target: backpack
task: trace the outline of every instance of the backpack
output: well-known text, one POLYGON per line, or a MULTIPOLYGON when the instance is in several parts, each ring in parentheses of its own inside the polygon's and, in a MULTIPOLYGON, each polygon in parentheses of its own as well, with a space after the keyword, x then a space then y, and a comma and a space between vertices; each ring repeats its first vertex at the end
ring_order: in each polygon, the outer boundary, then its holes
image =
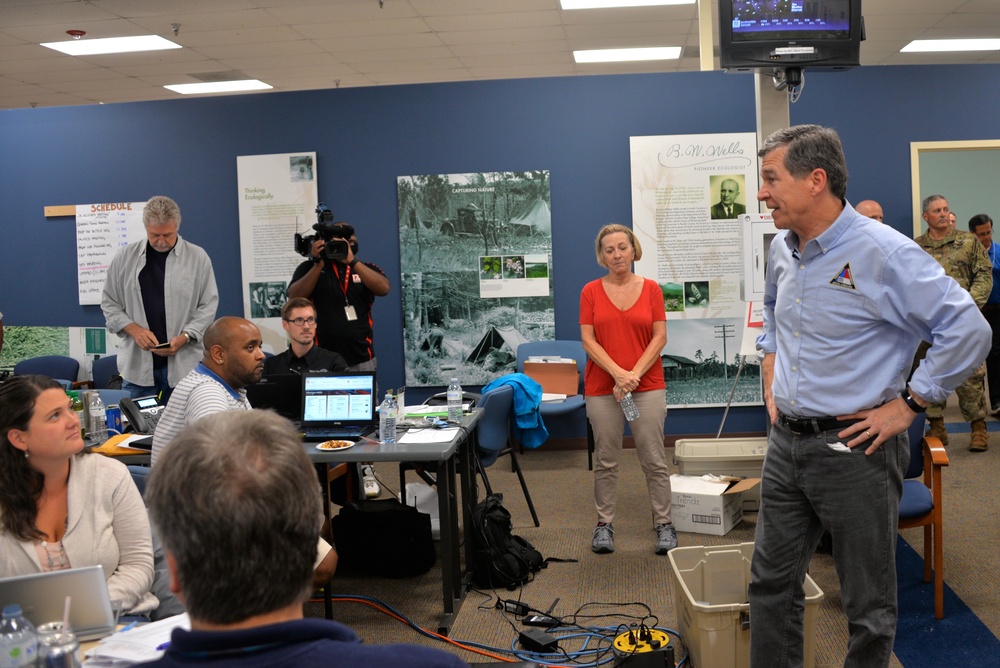
POLYGON ((428 572, 436 561, 436 550, 433 542, 430 516, 394 499, 354 501, 342 507, 338 515, 331 520, 331 529, 339 558, 338 567, 383 577, 397 578, 417 576, 428 572))
POLYGON ((471 535, 473 542, 473 581, 477 586, 485 588, 506 588, 511 590, 530 581, 535 573, 546 566, 542 554, 523 538, 512 534, 512 525, 509 512, 502 506, 503 494, 491 494, 473 510, 474 527, 471 535))

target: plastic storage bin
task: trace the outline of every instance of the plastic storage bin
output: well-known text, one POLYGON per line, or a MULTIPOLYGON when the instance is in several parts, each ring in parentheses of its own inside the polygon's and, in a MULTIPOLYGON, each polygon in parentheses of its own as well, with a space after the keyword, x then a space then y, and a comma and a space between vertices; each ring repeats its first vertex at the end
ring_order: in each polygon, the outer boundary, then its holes
MULTIPOLYGON (((669 552, 679 630, 694 668, 747 668, 749 664, 749 605, 747 598, 753 542, 732 545, 679 547, 669 552)), ((807 573, 804 583, 805 601, 804 624, 804 668, 813 668, 815 664, 815 638, 819 604, 824 594, 807 573)))
MULTIPOLYGON (((743 478, 760 478, 767 445, 767 437, 753 437, 749 438, 689 439, 677 439, 675 446, 674 463, 678 466, 680 475, 697 476, 708 474, 725 475, 743 478)), ((744 494, 744 512, 757 512, 760 504, 760 486, 744 494)))

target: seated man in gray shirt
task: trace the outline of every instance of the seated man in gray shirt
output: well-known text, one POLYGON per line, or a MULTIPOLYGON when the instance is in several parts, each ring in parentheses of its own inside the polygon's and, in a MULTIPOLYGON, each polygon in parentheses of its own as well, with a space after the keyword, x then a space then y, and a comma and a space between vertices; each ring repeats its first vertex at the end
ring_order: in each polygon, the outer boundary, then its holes
POLYGON ((337 353, 315 346, 316 324, 316 313, 313 305, 307 298, 292 298, 281 309, 282 326, 290 338, 289 348, 284 352, 269 358, 265 361, 264 375, 272 375, 296 373, 300 374, 306 371, 346 371, 347 364, 343 357, 337 353))

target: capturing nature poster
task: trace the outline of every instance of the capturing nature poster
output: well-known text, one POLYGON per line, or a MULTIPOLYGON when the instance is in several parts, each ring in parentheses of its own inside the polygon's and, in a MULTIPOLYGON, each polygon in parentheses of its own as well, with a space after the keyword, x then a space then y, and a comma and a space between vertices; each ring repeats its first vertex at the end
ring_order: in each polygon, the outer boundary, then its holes
POLYGON ((551 290, 551 224, 549 171, 536 171, 399 176, 397 182, 406 382, 407 386, 446 386, 454 376, 464 385, 482 385, 515 369, 517 345, 525 341, 554 339, 554 302, 551 290))
POLYGON ((643 247, 643 258, 634 265, 636 273, 657 281, 663 293, 666 310, 668 343, 661 354, 667 385, 667 403, 673 407, 724 406, 732 394, 732 404, 761 404, 759 367, 750 364, 741 369, 740 345, 746 320, 746 305, 739 296, 743 265, 740 215, 757 211, 758 169, 755 133, 630 137, 633 228, 643 247))

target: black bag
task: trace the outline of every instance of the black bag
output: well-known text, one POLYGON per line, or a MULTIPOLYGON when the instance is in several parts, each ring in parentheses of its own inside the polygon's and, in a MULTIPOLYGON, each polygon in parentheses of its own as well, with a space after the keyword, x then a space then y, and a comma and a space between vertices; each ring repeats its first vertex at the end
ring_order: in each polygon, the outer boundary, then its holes
POLYGON ((339 559, 337 566, 383 577, 398 578, 420 575, 429 571, 436 561, 436 550, 433 542, 430 516, 394 499, 356 501, 343 506, 338 515, 331 520, 331 528, 339 559))
POLYGON ((534 573, 545 567, 545 561, 540 552, 524 539, 512 534, 512 525, 509 512, 503 507, 501 494, 491 494, 473 510, 474 528, 471 534, 474 549, 473 580, 477 586, 485 588, 506 588, 511 590, 530 581, 534 573))

